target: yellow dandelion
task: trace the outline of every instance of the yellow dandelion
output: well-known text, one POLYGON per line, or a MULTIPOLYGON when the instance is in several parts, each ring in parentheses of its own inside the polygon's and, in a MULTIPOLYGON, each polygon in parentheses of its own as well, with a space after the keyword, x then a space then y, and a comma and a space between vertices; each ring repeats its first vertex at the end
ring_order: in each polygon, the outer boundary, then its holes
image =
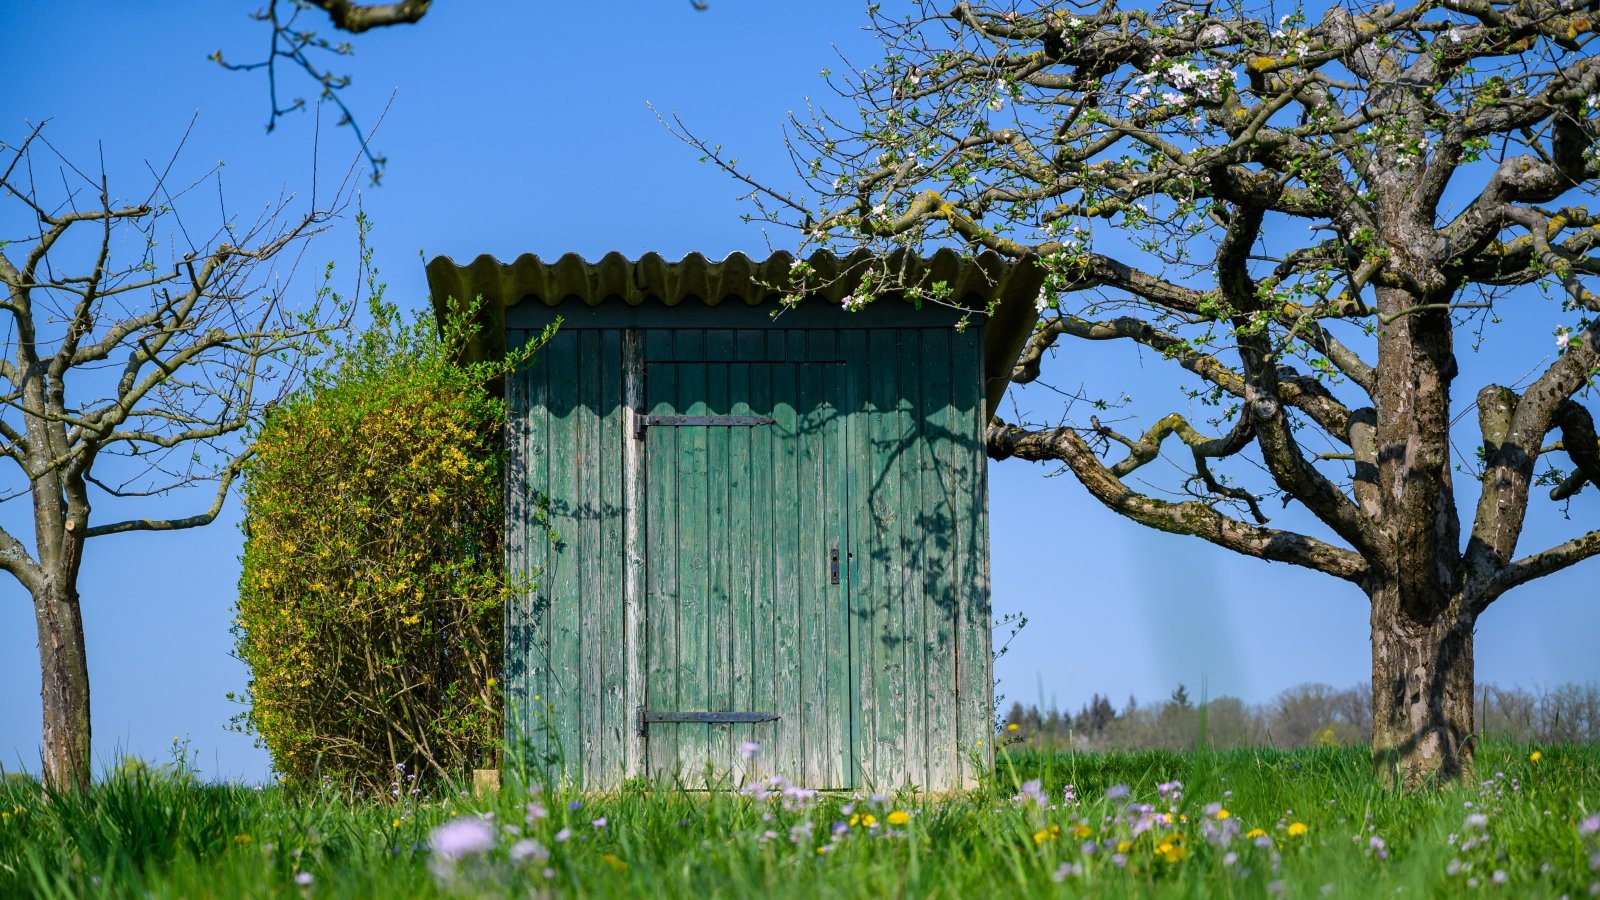
POLYGON ((1542 759, 1542 752, 1535 749, 1529 756, 1530 762, 1537 763, 1542 759))
POLYGON ((1231 817, 1231 814, 1226 808, 1218 810, 1215 817, 1219 820, 1225 820, 1231 817))
POLYGON ((897 810, 890 813, 887 817, 888 824, 895 826, 903 826, 909 823, 911 817, 908 812, 901 810, 897 810))
POLYGON ((1125 841, 1119 841, 1117 845, 1117 852, 1122 853, 1126 853, 1133 848, 1133 842, 1124 840, 1125 841))
POLYGON ((1304 836, 1309 831, 1308 826, 1300 822, 1293 822, 1287 828, 1287 834, 1292 837, 1304 836))
POLYGON ((1093 832, 1086 824, 1080 823, 1072 825, 1071 832, 1074 837, 1081 839, 1089 836, 1093 832))
POLYGON ((868 813, 861 817, 861 821, 862 825, 869 828, 874 826, 878 823, 876 817, 872 814, 868 813))
POLYGON ((618 872, 628 869, 627 863, 614 854, 608 853, 601 856, 601 860, 618 872))
POLYGON ((859 825, 862 819, 861 814, 853 814, 848 821, 848 825, 851 827, 855 827, 859 825))
POLYGON ((395 818, 392 822, 392 827, 397 828, 401 826, 402 822, 401 818, 395 818))
POLYGON ((1249 830, 1244 836, 1247 839, 1252 839, 1265 836, 1266 832, 1260 826, 1249 830))
POLYGON ((1020 724, 1012 722, 1014 723, 1010 723, 1006 726, 1008 732, 1015 732, 1019 730, 1020 724))
POLYGON ((1188 854, 1186 849, 1179 844, 1171 843, 1163 843, 1157 847, 1157 854, 1168 864, 1177 864, 1186 858, 1188 854))
POLYGON ((252 838, 247 834, 241 834, 234 836, 233 840, 236 844, 247 845, 252 842, 252 838))

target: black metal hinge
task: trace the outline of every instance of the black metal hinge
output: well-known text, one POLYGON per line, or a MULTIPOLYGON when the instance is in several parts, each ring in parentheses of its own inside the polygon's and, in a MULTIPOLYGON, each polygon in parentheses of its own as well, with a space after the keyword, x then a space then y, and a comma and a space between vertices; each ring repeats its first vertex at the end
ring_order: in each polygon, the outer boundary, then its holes
POLYGON ((694 416, 688 415, 641 415, 635 417, 635 439, 644 439, 646 429, 651 426, 660 427, 713 426, 732 427, 749 427, 775 424, 776 420, 765 416, 709 415, 694 416))
POLYGON ((637 733, 641 736, 646 735, 648 725, 652 723, 682 723, 745 724, 775 721, 781 718, 778 714, 765 712, 723 711, 653 711, 641 706, 637 708, 637 733))

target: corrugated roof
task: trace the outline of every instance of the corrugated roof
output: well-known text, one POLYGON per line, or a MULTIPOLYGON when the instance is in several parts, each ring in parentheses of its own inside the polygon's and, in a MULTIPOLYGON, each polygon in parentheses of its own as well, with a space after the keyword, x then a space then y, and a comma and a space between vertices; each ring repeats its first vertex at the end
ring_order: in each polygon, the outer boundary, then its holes
MULTIPOLYGON (((507 264, 485 254, 464 265, 442 256, 427 263, 427 278, 436 313, 441 315, 448 298, 483 298, 480 353, 504 352, 504 310, 526 301, 553 307, 572 302, 593 306, 615 297, 634 307, 652 302, 672 307, 691 301, 714 307, 728 302, 756 306, 776 302, 778 295, 770 286, 787 284, 795 257, 781 250, 760 261, 736 252, 717 262, 694 252, 673 263, 653 252, 634 260, 614 251, 593 262, 571 252, 548 262, 528 253, 507 264)), ((1031 260, 1013 262, 988 251, 973 258, 944 248, 925 258, 897 252, 887 262, 909 284, 946 283, 959 303, 981 312, 994 300, 1000 300, 985 328, 985 375, 989 410, 994 411, 1009 382, 1011 371, 1036 321, 1035 301, 1043 278, 1042 269, 1031 260)), ((841 258, 825 250, 806 258, 821 286, 806 297, 836 304, 856 289, 873 256, 862 250, 841 258)))

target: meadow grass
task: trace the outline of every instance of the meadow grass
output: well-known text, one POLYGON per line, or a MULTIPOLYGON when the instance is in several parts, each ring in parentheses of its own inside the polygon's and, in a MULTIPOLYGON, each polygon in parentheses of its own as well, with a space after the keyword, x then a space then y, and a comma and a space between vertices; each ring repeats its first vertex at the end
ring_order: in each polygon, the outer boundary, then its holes
POLYGON ((1600 750, 1573 747, 1500 746, 1480 750, 1478 783, 1413 795, 1388 794, 1375 786, 1364 748, 1211 753, 1003 754, 994 779, 977 791, 947 797, 811 795, 776 784, 737 792, 628 791, 606 796, 508 786, 494 795, 413 797, 399 778, 396 798, 351 800, 336 793, 296 794, 281 789, 199 783, 182 767, 123 766, 84 796, 47 796, 32 780, 12 775, 0 782, 0 896, 212 897, 529 895, 714 897, 1051 896, 1315 897, 1446 896, 1480 892, 1519 897, 1589 896, 1600 881, 1600 819, 1589 820, 1600 807, 1600 750))

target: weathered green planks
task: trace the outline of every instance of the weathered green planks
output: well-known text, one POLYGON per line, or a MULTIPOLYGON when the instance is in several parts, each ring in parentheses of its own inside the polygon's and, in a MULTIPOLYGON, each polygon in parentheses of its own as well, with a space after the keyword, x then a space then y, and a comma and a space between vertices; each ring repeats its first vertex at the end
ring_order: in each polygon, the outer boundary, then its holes
POLYGON ((927 622, 923 600, 927 586, 927 570, 941 564, 924 532, 930 525, 924 513, 923 469, 928 452, 922 427, 923 393, 922 364, 922 331, 906 330, 900 334, 899 381, 896 427, 904 436, 904 443, 895 465, 902 490, 900 526, 894 537, 900 551, 900 612, 903 617, 904 680, 899 684, 905 716, 906 777, 912 784, 929 785, 929 709, 927 701, 928 656, 932 648, 926 634, 927 622))
MULTIPOLYGON (((646 647, 646 707, 658 709, 678 709, 677 560, 678 479, 648 476, 650 472, 676 469, 677 429, 667 429, 646 439, 646 560, 647 574, 645 643, 646 647)), ((648 773, 660 781, 678 777, 677 729, 658 729, 647 735, 648 773)), ((677 393, 675 367, 647 367, 646 406, 649 415, 674 413, 677 393)), ((645 360, 671 356, 673 333, 654 330, 645 333, 645 360)))
POLYGON ((561 333, 535 365, 509 379, 507 563, 517 572, 538 568, 538 589, 508 609, 506 680, 512 703, 507 728, 536 762, 546 753, 563 763, 559 773, 594 788, 614 788, 631 770, 693 786, 724 785, 776 773, 815 788, 954 787, 977 776, 967 758, 989 744, 991 689, 980 335, 941 327, 768 327, 763 315, 723 329, 641 327, 638 352, 626 363, 621 328, 576 328, 561 333), (642 414, 771 416, 772 426, 653 426, 641 441, 626 426, 622 397, 631 382, 642 414), (654 711, 773 711, 780 719, 760 724, 653 723, 645 739, 634 736, 640 703, 654 711), (539 497, 547 497, 555 544, 532 522, 539 497), (636 538, 630 543, 622 510, 631 503, 636 538), (762 746, 754 764, 740 753, 747 741, 762 746), (832 584, 830 557, 838 548, 840 584, 832 584), (547 729, 535 711, 550 711, 547 729))
POLYGON ((962 783, 971 783, 981 774, 972 767, 972 759, 990 760, 993 741, 993 693, 991 643, 992 618, 989 603, 988 563, 986 521, 986 460, 982 452, 963 452, 962 441, 982 434, 984 418, 981 377, 982 361, 982 336, 979 328, 951 334, 951 359, 952 389, 949 413, 952 497, 956 540, 954 562, 955 636, 957 761, 962 783))
POLYGON ((848 359, 849 366, 868 365, 867 400, 860 417, 867 420, 857 430, 865 433, 870 464, 861 468, 866 493, 853 492, 853 508, 865 512, 867 519, 852 518, 852 544, 866 552, 866 588, 856 607, 864 611, 864 658, 857 666, 864 674, 863 706, 865 724, 859 743, 863 763, 876 779, 875 790, 892 790, 907 783, 905 683, 905 620, 901 595, 903 550, 899 537, 905 527, 901 514, 902 479, 898 476, 907 442, 896 390, 900 355, 899 332, 888 328, 869 331, 863 364, 848 359))

